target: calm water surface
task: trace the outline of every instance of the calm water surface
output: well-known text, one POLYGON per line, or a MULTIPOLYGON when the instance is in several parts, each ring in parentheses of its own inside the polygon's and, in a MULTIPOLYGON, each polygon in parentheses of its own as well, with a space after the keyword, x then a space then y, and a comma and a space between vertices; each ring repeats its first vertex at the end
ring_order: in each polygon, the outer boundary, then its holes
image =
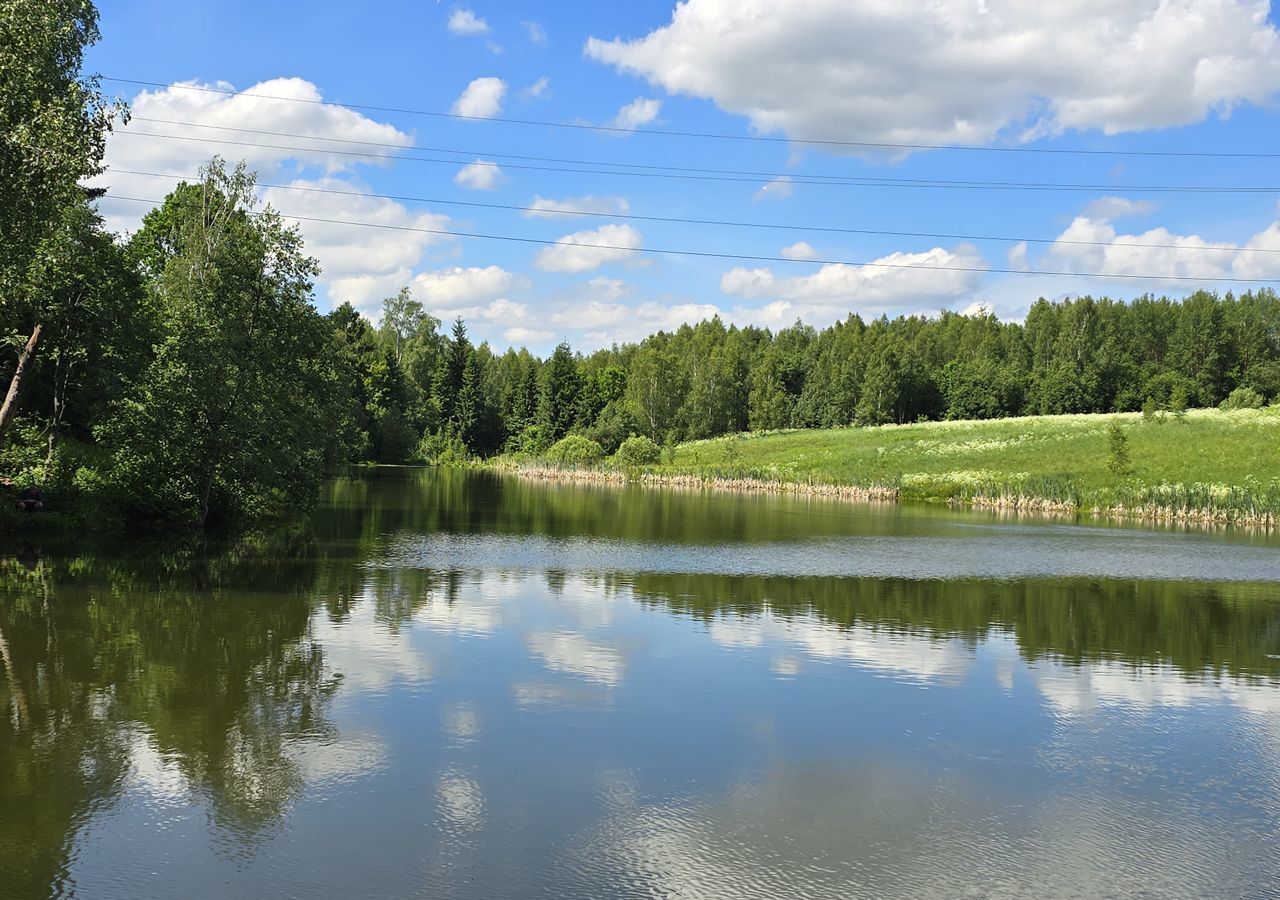
POLYGON ((387 898, 1280 896, 1280 542, 1253 535, 1001 521, 973 514, 786 498, 537 485, 481 474, 380 468, 334 482, 314 529, 205 551, 0 545, 0 898, 387 898))

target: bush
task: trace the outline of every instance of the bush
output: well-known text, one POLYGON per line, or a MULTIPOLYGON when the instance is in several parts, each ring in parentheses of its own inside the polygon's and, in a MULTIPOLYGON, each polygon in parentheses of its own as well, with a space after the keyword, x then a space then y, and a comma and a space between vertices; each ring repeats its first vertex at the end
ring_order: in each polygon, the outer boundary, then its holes
POLYGON ((1120 425, 1113 423, 1108 430, 1108 451, 1107 468, 1113 475, 1120 476, 1128 475, 1132 471, 1130 454, 1128 446, 1128 439, 1120 425))
POLYGON ((452 433, 439 432, 425 435, 419 444, 418 451, 419 458, 428 463, 437 466, 453 466, 469 464, 472 460, 462 440, 452 433))
POLYGON ((599 443, 577 434, 570 434, 554 444, 546 453, 546 458, 554 462, 579 465, 587 465, 596 463, 603 459, 605 453, 599 443))
POLYGON ((661 457, 661 448, 651 438, 641 435, 636 435, 628 438, 619 446, 615 456, 616 461, 623 465, 630 466, 637 466, 652 465, 658 463, 661 457))
POLYGON ((1247 386, 1241 386, 1232 391, 1222 402, 1219 408, 1223 410, 1254 409, 1262 408, 1266 403, 1265 397, 1253 387, 1247 386))
POLYGON ((1148 398, 1142 406, 1142 417, 1144 421, 1162 425, 1166 420, 1165 412, 1158 405, 1154 398, 1148 398))
POLYGON ((519 433, 510 436, 507 440, 504 448, 506 452, 534 456, 539 455, 549 447, 546 431, 542 426, 535 424, 526 425, 519 433))

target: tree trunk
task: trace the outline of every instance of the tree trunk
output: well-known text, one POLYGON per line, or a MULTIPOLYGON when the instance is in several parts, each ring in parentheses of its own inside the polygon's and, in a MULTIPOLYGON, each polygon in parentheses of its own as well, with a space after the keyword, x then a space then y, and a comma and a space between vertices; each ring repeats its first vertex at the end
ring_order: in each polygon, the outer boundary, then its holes
POLYGON ((4 443, 4 437, 18 408, 18 400, 23 378, 28 364, 34 355, 42 329, 41 325, 37 324, 20 355, 6 396, 0 410, 0 449, 4 443))

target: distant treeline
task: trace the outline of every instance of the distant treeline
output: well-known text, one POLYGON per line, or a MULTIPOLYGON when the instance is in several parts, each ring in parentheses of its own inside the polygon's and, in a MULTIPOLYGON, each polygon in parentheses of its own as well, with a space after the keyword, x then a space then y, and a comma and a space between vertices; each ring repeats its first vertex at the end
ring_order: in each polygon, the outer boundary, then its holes
POLYGON ((100 172, 106 133, 121 113, 81 71, 83 50, 97 39, 96 10, 87 0, 13 4, 5 21, 5 86, 0 125, 0 496, 0 521, 13 514, 15 492, 43 487, 46 510, 89 510, 96 520, 141 524, 234 522, 309 507, 324 474, 349 461, 457 460, 508 452, 540 455, 571 435, 584 459, 614 452, 631 434, 651 438, 637 460, 664 444, 750 430, 1219 404, 1259 405, 1280 393, 1280 302, 1270 289, 1238 296, 1197 293, 1180 302, 1146 297, 1127 303, 1087 298, 1033 305, 1024 324, 1002 323, 990 315, 848 319, 821 330, 799 323, 782 331, 726 325, 717 318, 583 356, 562 343, 549 357, 473 344, 461 319, 447 332, 406 289, 386 301, 375 323, 345 303, 323 316, 312 302, 317 263, 306 255, 300 233, 270 209, 256 209, 254 177, 215 158, 198 184, 181 184, 124 244, 106 230, 84 181, 100 172))
POLYGON ((360 423, 374 458, 392 460, 451 451, 483 457, 504 451, 537 454, 573 432, 595 441, 609 454, 630 434, 643 434, 662 444, 746 431, 1015 416, 1217 406, 1234 393, 1234 403, 1260 405, 1280 392, 1280 297, 1266 289, 1237 296, 1197 292, 1181 301, 1147 296, 1125 302, 1090 297, 1033 304, 1024 323, 1003 323, 990 314, 886 317, 867 322, 855 314, 822 330, 799 322, 783 330, 725 325, 718 317, 583 356, 563 343, 544 361, 522 349, 495 354, 486 345, 472 346, 460 320, 447 336, 407 291, 387 302, 379 329, 367 324, 347 305, 330 315, 345 333, 358 360, 365 390, 360 423))

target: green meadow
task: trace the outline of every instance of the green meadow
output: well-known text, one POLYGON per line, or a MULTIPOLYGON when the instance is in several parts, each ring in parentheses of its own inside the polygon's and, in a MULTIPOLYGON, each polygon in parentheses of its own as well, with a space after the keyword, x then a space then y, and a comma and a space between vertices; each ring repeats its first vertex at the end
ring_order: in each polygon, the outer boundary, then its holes
POLYGON ((941 502, 975 502, 985 505, 1120 510, 1134 515, 1149 514, 1271 521, 1280 510, 1280 407, 1257 410, 1191 410, 1182 416, 1164 415, 1148 418, 1138 414, 1068 415, 817 430, 808 429, 744 435, 681 444, 669 461, 652 469, 655 474, 700 475, 710 479, 755 479, 788 483, 896 487, 899 499, 941 502), (1116 461, 1112 451, 1111 425, 1119 425, 1128 459, 1116 461))

